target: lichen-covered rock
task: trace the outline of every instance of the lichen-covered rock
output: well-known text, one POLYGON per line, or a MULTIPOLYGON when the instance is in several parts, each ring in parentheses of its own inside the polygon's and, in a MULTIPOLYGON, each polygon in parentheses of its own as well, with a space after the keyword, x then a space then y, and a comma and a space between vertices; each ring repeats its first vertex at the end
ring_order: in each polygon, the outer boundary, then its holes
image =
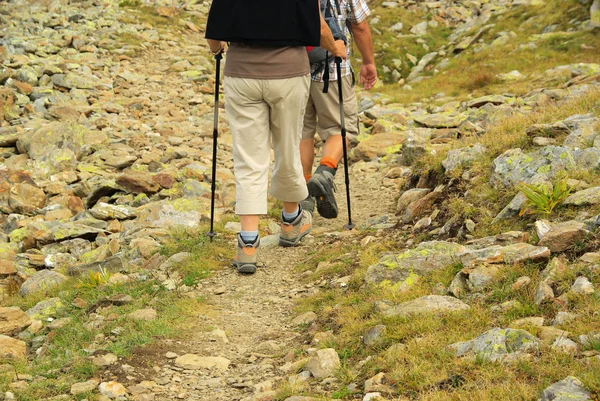
POLYGON ((35 293, 53 287, 62 283, 68 279, 65 276, 57 272, 50 270, 45 269, 35 273, 26 280, 21 286, 19 293, 23 296, 35 293))
POLYGON ((419 116, 415 118, 415 122, 416 122, 428 128, 455 128, 457 127, 466 120, 466 116, 462 114, 443 114, 430 114, 419 116))
POLYGON ((57 311, 63 306, 62 300, 57 297, 41 301, 31 308, 27 310, 27 314, 33 319, 41 320, 52 316, 56 315, 57 311))
POLYGON ((486 149, 483 145, 476 144, 475 146, 457 149, 452 150, 448 152, 446 158, 442 161, 442 165, 445 169, 447 173, 451 173, 463 167, 468 166, 473 162, 485 154, 486 149))
POLYGON ((592 171, 600 166, 600 148, 572 149, 567 147, 547 146, 531 153, 525 153, 520 149, 511 149, 496 158, 493 163, 493 172, 490 182, 495 185, 501 184, 507 187, 513 187, 522 182, 547 181, 553 179, 558 174, 565 171, 592 171))
POLYGON ((453 297, 436 295, 429 295, 417 299, 399 304, 384 311, 384 315, 389 317, 396 316, 408 316, 413 314, 455 312, 469 310, 470 306, 463 302, 453 297))
POLYGON ((385 132, 372 135, 359 142, 359 143, 353 151, 353 159, 358 160, 370 161, 388 155, 400 152, 402 144, 406 138, 406 134, 402 132, 385 132))
POLYGON ((527 356, 528 353, 535 351, 540 347, 540 340, 525 330, 505 328, 506 329, 495 328, 487 332, 472 340, 453 344, 450 346, 458 357, 471 356, 494 362, 510 362, 515 361, 527 356))
POLYGON ((539 401, 586 401, 591 400, 591 393, 585 389, 582 382, 575 377, 569 376, 563 380, 553 384, 544 390, 539 401))
POLYGON ((582 206, 595 205, 600 203, 600 187, 592 187, 574 193, 568 196, 562 203, 566 205, 577 206, 582 206))
POLYGON ((385 255, 375 264, 369 267, 365 277, 365 281, 370 284, 379 284, 395 286, 399 288, 409 286, 415 282, 421 275, 447 267, 453 263, 458 262, 457 254, 464 252, 466 248, 464 246, 454 243, 440 241, 422 242, 417 248, 398 254, 389 254, 385 255))

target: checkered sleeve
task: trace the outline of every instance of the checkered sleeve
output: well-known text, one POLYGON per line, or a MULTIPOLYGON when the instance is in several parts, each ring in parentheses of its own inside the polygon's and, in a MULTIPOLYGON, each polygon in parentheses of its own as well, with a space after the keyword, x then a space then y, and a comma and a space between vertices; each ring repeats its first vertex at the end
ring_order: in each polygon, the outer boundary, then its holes
POLYGON ((371 12, 365 0, 349 0, 349 7, 350 9, 347 18, 350 23, 357 24, 363 22, 369 16, 371 12))

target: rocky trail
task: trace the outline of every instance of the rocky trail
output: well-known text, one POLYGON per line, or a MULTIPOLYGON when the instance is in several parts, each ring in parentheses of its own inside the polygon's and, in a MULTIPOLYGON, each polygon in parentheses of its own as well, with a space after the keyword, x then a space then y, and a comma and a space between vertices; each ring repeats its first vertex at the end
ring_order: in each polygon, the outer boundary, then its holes
MULTIPOLYGON (((358 93, 362 132, 349 157, 354 231, 343 230, 347 217, 343 168, 336 177, 339 217, 330 221, 315 215, 313 231, 295 249, 278 248, 278 218, 266 215, 262 230, 259 271, 253 276, 237 275, 224 254, 205 255, 191 267, 202 279, 190 279, 180 267, 195 258, 194 249, 165 254, 178 228, 200 236, 209 214, 215 70, 201 31, 210 2, 18 0, 0 4, 0 400, 168 400, 263 401, 467 399, 538 399, 592 400, 600 394, 600 383, 593 372, 600 364, 597 231, 600 226, 600 117, 600 65, 586 59, 599 45, 586 5, 571 5, 569 19, 546 26, 530 11, 543 6, 534 1, 436 2, 389 1, 373 3, 377 53, 382 56, 382 78, 397 85, 358 93), (408 104, 397 99, 447 72, 450 63, 498 48, 517 55, 547 46, 578 46, 582 57, 525 75, 514 69, 490 78, 490 85, 540 84, 534 91, 487 93, 458 99, 451 88, 408 104), (522 183, 556 188, 565 173, 570 192, 560 200, 562 214, 530 214, 532 205, 522 191, 522 183), (160 303, 197 301, 182 333, 167 330, 179 316, 160 303), (494 31, 498 16, 523 10, 530 14, 511 31, 494 31), (404 50, 398 57, 381 36, 414 40, 413 55, 404 50), (389 16, 406 8, 419 19, 403 25, 389 16), (314 311, 297 308, 302 300, 311 300, 314 311), (331 249, 347 253, 319 261, 331 249), (424 40, 442 31, 444 43, 424 40), (204 270, 211 262, 218 264, 208 275, 204 270), (519 35, 535 28, 536 35, 519 35), (430 316, 443 316, 444 325, 430 316), (443 365, 431 368, 432 359, 443 365)), ((239 225, 234 219, 235 183, 232 171, 231 139, 220 103, 216 218, 224 223, 217 242, 233 248, 239 225)))

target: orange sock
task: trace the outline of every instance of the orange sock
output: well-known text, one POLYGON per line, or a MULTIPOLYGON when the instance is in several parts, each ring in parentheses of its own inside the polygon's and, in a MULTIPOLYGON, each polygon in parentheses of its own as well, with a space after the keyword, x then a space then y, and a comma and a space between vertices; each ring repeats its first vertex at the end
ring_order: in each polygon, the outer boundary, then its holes
POLYGON ((324 165, 330 168, 335 169, 337 168, 338 162, 334 159, 333 158, 328 156, 323 156, 320 162, 320 165, 324 165))
POLYGON ((305 181, 308 182, 312 176, 312 174, 304 174, 305 181))

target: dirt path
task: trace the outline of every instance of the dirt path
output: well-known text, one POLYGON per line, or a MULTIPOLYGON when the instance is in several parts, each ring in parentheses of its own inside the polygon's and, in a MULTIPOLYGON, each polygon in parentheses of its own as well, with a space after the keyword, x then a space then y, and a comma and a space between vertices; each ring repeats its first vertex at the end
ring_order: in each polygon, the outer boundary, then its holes
MULTIPOLYGON (((235 400, 260 400, 269 395, 269 390, 279 382, 287 379, 286 374, 281 368, 303 343, 302 333, 292 321, 296 316, 294 312, 294 300, 319 290, 316 284, 301 284, 295 266, 309 258, 309 253, 330 243, 326 236, 338 234, 343 236, 358 237, 361 231, 346 232, 342 228, 346 220, 346 208, 343 193, 338 195, 341 213, 337 219, 327 220, 315 215, 314 235, 307 236, 298 248, 285 248, 273 246, 260 249, 260 261, 263 265, 254 276, 243 276, 228 267, 203 282, 202 294, 206 297, 208 307, 200 316, 191 332, 195 333, 191 338, 180 341, 165 340, 139 351, 129 362, 140 373, 131 381, 122 384, 131 385, 146 380, 155 381, 138 389, 145 394, 150 387, 156 400, 173 400, 177 399, 226 401, 235 400), (183 370, 167 357, 168 351, 178 355, 193 354, 202 357, 222 357, 232 362, 227 370, 183 370)), ((393 190, 382 190, 379 173, 370 173, 369 179, 355 180, 353 187, 353 211, 359 224, 371 215, 379 215, 387 213, 393 199, 393 190), (376 202, 365 201, 363 194, 376 194, 376 202)), ((336 181, 338 188, 343 188, 343 174, 338 174, 336 181)))

